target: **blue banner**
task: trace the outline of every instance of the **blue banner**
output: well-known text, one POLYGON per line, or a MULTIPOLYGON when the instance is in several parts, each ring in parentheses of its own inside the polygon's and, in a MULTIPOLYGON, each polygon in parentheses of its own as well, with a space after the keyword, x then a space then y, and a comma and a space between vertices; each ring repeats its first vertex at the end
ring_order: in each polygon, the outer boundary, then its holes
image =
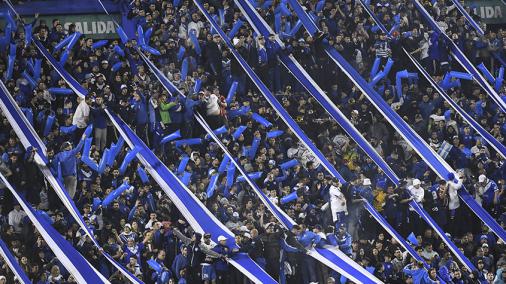
POLYGON ((343 252, 338 249, 328 247, 330 248, 315 248, 310 250, 309 254, 313 257, 323 262, 324 264, 329 265, 328 261, 329 262, 334 263, 341 269, 338 272, 355 283, 367 284, 372 283, 383 283, 375 277, 371 277, 367 276, 368 274, 372 276, 372 274, 364 268, 358 264, 350 260, 343 252))
MULTIPOLYGON (((67 192, 64 188, 62 181, 54 177, 54 176, 47 166, 48 160, 45 153, 46 149, 44 144, 38 136, 33 128, 28 122, 15 102, 4 84, 0 80, 0 107, 15 131, 21 142, 26 149, 36 148, 36 152, 35 159, 39 168, 44 175, 51 186, 56 192, 58 196, 79 225, 92 240, 95 245, 100 248, 100 246, 87 226, 82 216, 67 192)), ((101 249, 102 254, 133 283, 143 283, 139 280, 120 265, 110 256, 101 249)))
MULTIPOLYGON (((238 169, 244 179, 249 185, 268 209, 285 228, 290 229, 296 224, 290 217, 270 200, 256 184, 237 161, 233 157, 226 147, 211 130, 200 114, 197 114, 195 117, 204 128, 225 153, 226 156, 230 159, 233 164, 232 166, 238 169)), ((361 279, 361 283, 377 283, 378 280, 371 274, 364 270, 357 269, 352 263, 347 270, 343 267, 342 263, 346 263, 351 261, 344 255, 335 255, 328 249, 321 249, 320 255, 310 254, 313 257, 340 273, 342 273, 343 269, 352 273, 357 279, 361 279)))
MULTIPOLYGON (((170 198, 196 232, 202 233, 210 233, 214 242, 218 242, 217 239, 220 235, 227 237, 227 245, 231 248, 239 248, 235 242, 233 233, 218 220, 178 178, 167 168, 134 132, 116 115, 107 110, 105 111, 127 144, 131 147, 137 147, 140 149, 137 156, 140 161, 153 178, 170 198)), ((256 263, 239 258, 238 257, 237 262, 233 256, 233 264, 251 280, 257 283, 275 283, 277 282, 261 269, 256 263)))
POLYGON ((413 57, 405 50, 404 50, 407 55, 418 69, 423 75, 430 83, 433 87, 452 107, 457 113, 461 115, 464 119, 473 129, 478 132, 482 138, 491 146, 504 158, 506 159, 506 147, 500 142, 496 139, 467 113, 464 109, 451 98, 432 78, 425 70, 417 60, 413 57))
MULTIPOLYGON (((312 152, 325 168, 335 176, 343 183, 345 183, 345 181, 330 162, 325 157, 321 151, 315 146, 298 125, 291 117, 281 104, 261 81, 257 75, 253 71, 242 57, 238 53, 235 49, 230 49, 233 54, 261 92, 292 131, 312 152)), ((141 53, 139 53, 151 71, 160 81, 165 89, 171 94, 176 94, 183 95, 165 76, 150 60, 141 53)), ((229 48, 233 47, 230 41, 220 27, 214 21, 210 22, 213 24, 213 28, 218 29, 217 31, 227 44, 229 48)), ((209 14, 205 14, 206 17, 209 14)))
POLYGON ((8 247, 4 242, 4 241, 0 239, 0 253, 7 264, 11 270, 15 275, 21 283, 31 283, 30 279, 28 277, 22 268, 17 261, 15 257, 11 252, 8 247))
POLYGON ((455 0, 451 0, 452 2, 462 15, 464 15, 464 16, 469 24, 482 36, 485 34, 481 27, 480 26, 467 12, 460 2, 461 1, 455 0))
POLYGON ((32 37, 32 40, 35 45, 43 56, 48 60, 51 65, 65 81, 75 93, 79 96, 83 98, 88 94, 88 91, 79 84, 56 60, 40 42, 36 39, 32 37))
POLYGON ((32 126, 23 114, 21 110, 16 103, 4 84, 0 81, 0 101, 3 103, 0 103, 0 107, 2 111, 12 126, 18 126, 13 128, 16 134, 19 138, 24 147, 27 148, 31 146, 36 148, 37 156, 43 162, 41 163, 47 164, 48 160, 46 156, 46 146, 38 136, 32 126))
MULTIPOLYGON (((283 50, 277 54, 280 61, 298 80, 306 89, 334 119, 359 146, 383 171, 390 179, 398 181, 399 179, 390 167, 362 135, 338 108, 295 59, 292 55, 288 55, 283 50)), ((247 1, 243 0, 237 0, 238 7, 246 18, 257 34, 262 34, 266 39, 271 34, 275 34, 272 30, 247 1)), ((282 49, 284 45, 278 38, 275 44, 278 44, 282 49)))
MULTIPOLYGON (((264 204, 277 219, 288 229, 292 227, 295 223, 289 216, 274 204, 268 198, 251 179, 240 165, 231 155, 226 147, 211 130, 200 114, 196 114, 195 117, 214 140, 222 149, 226 153, 226 157, 228 157, 264 204)), ((317 255, 310 255, 340 273, 345 271, 349 271, 358 278, 362 279, 362 283, 376 283, 381 282, 371 274, 364 270, 360 270, 360 268, 353 270, 354 266, 352 264, 349 270, 343 270, 341 263, 345 263, 350 262, 350 259, 344 255, 338 257, 329 250, 325 249, 322 249, 322 253, 335 256, 331 259, 325 257, 327 256, 317 255)), ((220 27, 216 24, 212 18, 198 1, 195 2, 197 6, 214 28, 226 42, 233 53, 235 50, 228 39, 224 34, 220 27)), ((247 65, 241 62, 242 57, 238 56, 234 54, 245 70, 248 71, 247 65)), ((255 73, 252 71, 252 78, 257 78, 255 73)), ((264 85, 260 83, 256 83, 257 86, 264 85)))
MULTIPOLYGON (((388 35, 389 33, 389 32, 386 28, 376 16, 370 8, 368 4, 364 2, 362 1, 364 0, 359 0, 360 3, 364 9, 369 15, 370 17, 374 19, 375 23, 378 27, 383 33, 388 35)), ((292 7, 294 6, 291 1, 290 2, 292 7)))
MULTIPOLYGON (((326 52, 345 73, 366 95, 372 103, 384 116, 391 124, 417 152, 443 179, 453 170, 422 140, 388 105, 367 83, 346 61, 336 50, 326 44, 326 52)), ((310 33, 314 33, 319 30, 316 25, 302 9, 296 0, 288 0, 310 33)), ((428 222, 435 230, 440 229, 435 222, 428 222)), ((423 213, 427 215, 425 211, 423 213)), ((450 242, 454 247, 454 244, 450 242)))
POLYGON ((469 271, 476 271, 475 267, 469 260, 459 249, 449 238, 445 233, 445 231, 439 227, 439 226, 425 210, 423 210, 419 204, 412 200, 409 203, 410 207, 414 209, 423 220, 428 223, 431 227, 435 229, 436 232, 439 236, 453 253, 457 257, 461 263, 465 265, 469 271))
POLYGON ((82 256, 77 251, 68 241, 61 236, 59 232, 54 229, 45 219, 38 216, 37 215, 31 205, 15 191, 5 177, 0 173, 0 178, 18 202, 47 244, 65 268, 74 276, 78 283, 109 283, 107 279, 102 275, 82 256))
MULTIPOLYGON (((417 133, 413 131, 399 115, 389 107, 383 99, 374 90, 368 89, 365 81, 355 69, 332 47, 326 45, 325 48, 327 53, 341 69, 363 92, 373 104, 382 114, 396 130, 410 145, 419 155, 433 170, 440 178, 445 179, 451 173, 456 172, 437 154, 430 147, 417 133)), ((475 200, 469 200, 465 203, 473 203, 472 210, 480 219, 483 216, 489 216, 482 219, 502 240, 506 241, 506 232, 482 207, 477 204, 475 200)), ((318 31, 317 26, 302 9, 296 0, 288 0, 303 22, 304 26, 312 33, 318 31)), ((415 0, 415 5, 431 24, 432 28, 437 31, 439 28, 421 5, 415 0)), ((477 76, 473 73, 474 78, 484 78, 476 70, 477 76)), ((460 195, 461 199, 464 196, 460 195)))
POLYGON ((476 214, 478 218, 482 221, 494 232, 504 241, 506 238, 506 234, 503 228, 498 224, 496 220, 495 220, 483 209, 469 193, 464 187, 459 190, 459 196, 470 209, 476 214))
POLYGON ((396 230, 391 227, 391 226, 377 210, 366 200, 364 200, 364 206, 368 211, 385 230, 398 241, 401 246, 414 258, 418 261, 423 262, 427 269, 429 266, 423 259, 406 241, 396 230))
MULTIPOLYGON (((204 128, 212 138, 220 147, 224 152, 226 156, 231 161, 232 165, 231 164, 232 169, 238 169, 241 175, 242 175, 241 179, 245 180, 249 184, 253 190, 264 204, 275 216, 284 226, 290 229, 295 223, 288 215, 272 203, 270 200, 256 184, 252 179, 245 171, 239 163, 234 159, 232 155, 227 148, 218 137, 214 134, 209 126, 200 114, 196 114, 195 117, 197 120, 204 128)), ((233 182, 233 177, 230 179, 227 174, 227 182, 230 180, 233 182)))
POLYGON ((474 78, 478 83, 485 91, 494 102, 498 105, 502 112, 506 112, 506 103, 490 84, 486 80, 460 49, 445 33, 434 20, 431 16, 421 4, 416 0, 412 0, 415 6, 420 13, 425 19, 431 28, 436 32, 442 36, 442 37, 452 50, 452 55, 462 66, 466 71, 474 76, 474 78))

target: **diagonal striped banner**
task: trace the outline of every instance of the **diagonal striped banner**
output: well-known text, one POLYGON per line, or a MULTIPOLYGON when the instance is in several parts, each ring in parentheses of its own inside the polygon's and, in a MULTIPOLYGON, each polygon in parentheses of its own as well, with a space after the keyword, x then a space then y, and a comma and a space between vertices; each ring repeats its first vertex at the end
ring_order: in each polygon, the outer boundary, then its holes
MULTIPOLYGON (((61 181, 55 177, 48 167, 48 160, 45 154, 45 145, 32 127, 28 122, 8 91, 3 82, 0 81, 0 107, 22 143, 25 149, 36 148, 35 160, 39 169, 43 174, 62 202, 69 211, 79 225, 92 240, 95 245, 100 248, 100 246, 87 226, 82 216, 65 189, 61 181)), ((101 250, 106 259, 133 283, 143 283, 139 280, 118 263, 109 255, 105 251, 101 250)))
POLYGON ((8 247, 4 242, 4 241, 0 239, 0 254, 4 260, 16 276, 19 281, 26 284, 31 282, 25 272, 19 264, 15 257, 11 252, 8 247))
POLYGON ((109 281, 102 275, 82 256, 77 252, 71 244, 66 240, 43 218, 38 217, 31 205, 17 193, 6 178, 0 173, 0 178, 21 206, 29 218, 55 255, 62 264, 75 278, 78 283, 109 283, 109 281))
POLYGON ((506 160, 506 147, 500 142, 496 139, 476 121, 442 89, 415 58, 411 55, 403 47, 403 49, 406 54, 417 68, 422 75, 428 80, 433 87, 452 107, 478 134, 491 146, 506 160))
MULTIPOLYGON (((324 45, 325 51, 336 64, 348 77, 366 96, 369 100, 391 125, 431 168, 441 179, 446 179, 449 173, 455 173, 455 171, 410 127, 381 97, 375 90, 371 88, 365 80, 332 46, 324 45)), ((473 206, 473 212, 488 225, 491 230, 498 235, 501 239, 506 241, 506 232, 485 210, 479 206, 473 206)), ((319 30, 317 26, 296 0, 288 0, 306 29, 312 34, 316 33, 319 30)), ((459 196, 463 199, 465 188, 462 188, 459 192, 459 196)), ((468 207, 477 201, 469 200, 465 200, 468 207)))
POLYGON ((471 62, 460 49, 448 36, 439 26, 423 6, 418 0, 411 0, 414 4, 417 9, 432 29, 439 34, 440 34, 451 49, 453 58, 469 73, 472 74, 477 83, 483 88, 488 95, 499 107, 502 112, 506 112, 506 103, 501 97, 471 62))
MULTIPOLYGON (((277 54, 279 60, 319 103, 327 112, 357 144, 383 171, 391 180, 399 181, 399 179, 390 167, 362 135, 324 92, 309 75, 294 57, 282 50, 277 54)), ((286 48, 283 43, 270 27, 247 0, 234 0, 236 4, 249 23, 257 34, 262 35, 268 39, 270 34, 275 34, 275 43, 282 49, 286 48)))
MULTIPOLYGON (((227 239, 227 245, 231 248, 238 248, 234 238, 234 234, 217 219, 198 199, 159 159, 133 131, 128 126, 124 121, 115 114, 108 110, 105 110, 114 125, 129 147, 138 147, 140 151, 136 154, 138 159, 153 178, 174 203, 193 229, 199 233, 210 233, 213 241, 217 243, 218 236, 225 236, 227 239)), ((255 283, 277 283, 273 279, 254 262, 248 257, 232 257, 231 264, 239 270, 255 283)))
POLYGON ((39 40, 34 37, 33 36, 32 41, 37 48, 40 52, 46 59, 51 65, 66 82, 75 93, 83 99, 89 92, 79 84, 76 79, 73 78, 61 65, 48 51, 42 44, 39 40))

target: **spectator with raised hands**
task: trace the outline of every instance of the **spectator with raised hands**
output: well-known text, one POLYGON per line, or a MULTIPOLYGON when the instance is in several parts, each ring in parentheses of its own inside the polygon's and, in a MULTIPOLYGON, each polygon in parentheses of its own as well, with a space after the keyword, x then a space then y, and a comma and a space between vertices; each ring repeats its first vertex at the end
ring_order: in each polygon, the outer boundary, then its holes
POLYGON ((58 152, 55 156, 54 164, 61 168, 61 171, 65 188, 68 192, 70 197, 72 198, 76 195, 77 181, 77 156, 81 154, 79 153, 84 145, 84 141, 86 138, 86 132, 81 137, 78 145, 73 148, 72 142, 68 141, 64 142, 59 153, 58 152))

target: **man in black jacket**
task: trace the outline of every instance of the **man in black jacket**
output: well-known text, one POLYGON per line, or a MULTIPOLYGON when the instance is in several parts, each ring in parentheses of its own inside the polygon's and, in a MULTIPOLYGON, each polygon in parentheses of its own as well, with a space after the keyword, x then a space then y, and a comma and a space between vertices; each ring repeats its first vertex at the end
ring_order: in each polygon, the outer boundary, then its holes
POLYGON ((212 258, 224 258, 225 256, 208 249, 206 245, 201 242, 202 235, 196 232, 195 231, 190 239, 183 234, 175 227, 173 230, 174 235, 184 243, 188 248, 188 254, 187 258, 189 261, 189 265, 187 273, 188 277, 188 283, 199 283, 201 280, 201 265, 208 256, 212 258))
POLYGON ((220 77, 221 79, 222 65, 222 49, 220 41, 221 41, 219 34, 214 34, 212 40, 207 42, 204 51, 204 56, 206 64, 206 68, 210 75, 210 82, 221 82, 220 77))
POLYGON ((276 225, 273 223, 268 224, 264 234, 260 235, 260 239, 263 244, 264 250, 264 256, 266 261, 266 265, 265 269, 268 274, 274 279, 279 279, 280 252, 280 248, 279 241, 283 238, 284 234, 279 225, 276 225))

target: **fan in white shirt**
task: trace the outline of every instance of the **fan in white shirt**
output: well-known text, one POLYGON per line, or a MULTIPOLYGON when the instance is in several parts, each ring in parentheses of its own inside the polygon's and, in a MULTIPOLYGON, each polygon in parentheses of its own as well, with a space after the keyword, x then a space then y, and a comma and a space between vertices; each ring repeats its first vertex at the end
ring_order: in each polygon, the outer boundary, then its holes
MULTIPOLYGON (((425 191, 424 190, 421 186, 421 181, 418 179, 414 179, 412 185, 408 187, 408 189, 410 193, 413 198, 413 200, 423 207, 422 201, 423 203, 425 191)), ((411 208, 410 206, 410 210, 414 210, 411 208)))
POLYGON ((344 195, 341 191, 340 185, 338 181, 334 181, 330 187, 329 189, 330 201, 330 205, 333 221, 334 222, 343 222, 344 216, 346 216, 348 213, 346 202, 346 199, 344 195))
POLYGON ((78 105, 72 119, 72 124, 77 126, 77 127, 82 129, 87 127, 88 117, 89 119, 90 108, 85 99, 78 97, 77 96, 78 105))
POLYGON ((206 105, 205 104, 206 109, 206 113, 208 116, 213 115, 219 115, 220 113, 219 99, 215 94, 211 93, 206 93, 203 99, 203 101, 206 105))
POLYGON ((8 217, 9 226, 10 225, 12 225, 17 233, 20 233, 22 230, 22 225, 23 221, 22 221, 25 216, 27 216, 25 212, 21 210, 21 206, 19 204, 15 204, 13 210, 9 212, 8 217))
POLYGON ((460 207, 460 202, 458 194, 458 190, 462 187, 462 178, 459 174, 457 180, 455 174, 451 173, 448 176, 448 183, 447 181, 449 200, 449 210, 455 210, 460 207))

